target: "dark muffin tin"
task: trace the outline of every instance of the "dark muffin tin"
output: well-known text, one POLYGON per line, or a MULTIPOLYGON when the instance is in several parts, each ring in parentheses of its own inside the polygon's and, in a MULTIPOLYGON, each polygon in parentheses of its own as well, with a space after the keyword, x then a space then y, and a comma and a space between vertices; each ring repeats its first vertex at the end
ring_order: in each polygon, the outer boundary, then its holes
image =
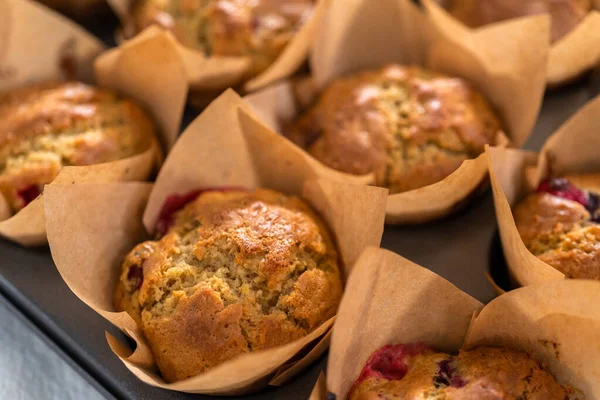
MULTIPOLYGON (((130 373, 108 347, 105 337, 105 330, 125 340, 120 332, 72 294, 55 268, 48 248, 26 249, 0 238, 0 294, 26 317, 32 324, 32 329, 54 343, 70 363, 75 363, 95 385, 104 388, 103 393, 118 399, 172 399, 195 398, 199 396, 156 389, 143 383, 130 373)), ((497 229, 491 191, 487 190, 461 212, 446 219, 423 225, 386 228, 381 245, 439 274, 481 302, 488 303, 495 295, 494 289, 485 276, 486 271, 490 271, 498 283, 506 285, 505 267, 497 229)), ((589 74, 573 84, 548 92, 534 132, 525 147, 530 150, 539 150, 547 137, 598 92, 598 75, 589 74)), ((283 387, 266 389, 257 394, 243 397, 251 399, 307 399, 321 370, 326 367, 326 355, 283 387)), ((113 18, 107 17, 84 25, 110 45, 114 44, 113 34, 118 22, 113 18)), ((189 123, 198 113, 187 109, 185 122, 189 123)))

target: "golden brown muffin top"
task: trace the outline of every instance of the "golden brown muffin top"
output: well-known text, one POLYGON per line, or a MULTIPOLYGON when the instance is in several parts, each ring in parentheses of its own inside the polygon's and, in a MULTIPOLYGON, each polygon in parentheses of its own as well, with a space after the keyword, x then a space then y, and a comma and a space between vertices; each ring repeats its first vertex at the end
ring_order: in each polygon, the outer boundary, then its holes
POLYGON ((175 215, 174 223, 160 240, 142 243, 126 257, 115 298, 116 308, 128 311, 141 326, 153 350, 163 376, 170 381, 181 380, 205 371, 239 354, 285 344, 306 335, 335 314, 342 289, 336 249, 324 223, 302 200, 269 190, 260 189, 253 191, 204 192, 175 215))
POLYGON ((43 185, 51 182, 63 166, 83 166, 117 160, 140 153, 149 147, 156 132, 152 121, 141 107, 111 91, 97 88, 77 82, 60 83, 53 82, 34 85, 0 94, 0 190, 14 212, 18 211, 41 192, 43 185))
POLYGON ((422 345, 397 345, 383 347, 372 355, 348 397, 352 400, 390 400, 394 399, 411 400, 520 400, 567 400, 567 393, 547 371, 527 353, 505 348, 482 347, 471 351, 462 351, 456 356, 435 352, 422 345), (421 354, 416 354, 415 350, 420 350, 421 354))
POLYGON ((464 80, 443 75, 417 67, 391 65, 381 69, 363 72, 338 79, 326 88, 315 105, 285 129, 286 136, 329 167, 351 174, 363 174, 374 173, 379 186, 388 187, 392 193, 408 191, 440 181, 457 169, 464 160, 476 157, 483 151, 485 144, 494 143, 501 132, 500 124, 486 100, 464 80))
POLYGON ((591 279, 600 279, 600 227, 598 223, 600 216, 600 174, 570 175, 563 178, 551 178, 542 182, 536 191, 530 194, 513 209, 516 226, 525 245, 532 253, 570 278, 591 279))
POLYGON ((209 56, 249 56, 253 62, 249 76, 253 76, 263 71, 272 64, 294 35, 311 16, 314 5, 312 0, 138 0, 133 7, 133 32, 129 34, 139 32, 151 25, 156 24, 172 31, 181 43, 189 47, 203 52, 209 56))
POLYGON ((519 17, 549 13, 551 18, 551 42, 554 43, 566 35, 584 19, 587 13, 591 10, 592 4, 591 0, 446 0, 448 11, 455 17, 467 25, 474 28, 493 23, 519 17))

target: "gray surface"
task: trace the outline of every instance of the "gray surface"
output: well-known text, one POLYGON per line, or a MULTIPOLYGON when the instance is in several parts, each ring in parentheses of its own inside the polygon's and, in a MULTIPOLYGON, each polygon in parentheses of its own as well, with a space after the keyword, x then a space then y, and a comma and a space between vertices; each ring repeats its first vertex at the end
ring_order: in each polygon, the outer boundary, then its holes
POLYGON ((29 324, 6 302, 0 301, 0 356, 0 399, 25 400, 76 400, 80 399, 93 400, 100 400, 106 398, 83 377, 76 367, 66 362, 57 352, 53 345, 42 339, 29 324))

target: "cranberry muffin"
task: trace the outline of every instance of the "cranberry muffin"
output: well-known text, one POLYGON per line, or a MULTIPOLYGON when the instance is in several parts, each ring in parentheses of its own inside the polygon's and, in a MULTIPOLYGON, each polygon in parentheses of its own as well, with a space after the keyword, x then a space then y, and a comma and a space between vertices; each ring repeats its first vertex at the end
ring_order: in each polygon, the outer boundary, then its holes
POLYGON ((338 255, 330 235, 321 219, 300 199, 269 190, 259 189, 253 192, 235 190, 203 192, 173 215, 171 226, 160 240, 144 242, 136 247, 126 256, 114 299, 116 309, 127 311, 141 327, 155 356, 157 365, 166 381, 173 382, 195 376, 241 354, 271 348, 291 342, 308 334, 335 314, 342 292, 338 255))
POLYGON ((314 7, 313 0, 137 0, 132 9, 132 22, 126 33, 130 36, 153 24, 157 24, 172 31, 179 41, 184 45, 202 52, 209 56, 248 56, 252 62, 248 77, 256 76, 272 64, 297 32, 310 17, 314 7))
POLYGON ((548 179, 542 182, 534 193, 530 194, 513 209, 517 228, 525 245, 532 253, 570 278, 600 280, 600 199, 600 174, 587 174, 548 179))
POLYGON ((473 28, 518 17, 548 13, 551 18, 551 43, 556 42, 566 35, 583 20, 592 7, 592 0, 471 0, 446 0, 441 2, 452 15, 468 26, 473 28))
POLYGON ((486 400, 564 400, 568 399, 566 390, 558 384, 554 377, 529 355, 520 351, 503 348, 482 347, 471 351, 460 351, 457 357, 435 351, 422 344, 401 344, 386 346, 376 351, 367 362, 349 395, 349 400, 419 400, 423 399, 486 400))
POLYGON ((147 113, 136 103, 111 91, 97 88, 77 82, 38 84, 0 94, 0 192, 7 201, 13 213, 18 212, 41 193, 45 184, 52 182, 63 166, 82 166, 118 160, 143 152, 151 146, 156 134, 154 123, 147 113))
POLYGON ((484 151, 485 144, 494 144, 501 131, 500 123, 486 100, 464 80, 443 75, 414 66, 410 67, 391 65, 381 69, 363 72, 338 79, 325 89, 316 104, 284 129, 285 135, 327 166, 351 174, 374 174, 378 186, 390 188, 390 193, 405 192, 435 183, 445 178, 457 169, 463 161, 474 158, 484 151))

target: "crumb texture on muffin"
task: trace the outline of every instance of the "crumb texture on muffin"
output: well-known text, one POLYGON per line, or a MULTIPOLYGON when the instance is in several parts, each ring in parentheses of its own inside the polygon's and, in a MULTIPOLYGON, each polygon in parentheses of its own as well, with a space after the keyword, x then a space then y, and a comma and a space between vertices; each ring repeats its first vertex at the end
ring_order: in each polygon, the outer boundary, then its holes
POLYGON ((501 131, 500 124, 487 101, 464 80, 446 76, 417 67, 391 65, 381 69, 364 72, 335 80, 321 95, 315 105, 285 128, 285 133, 290 139, 326 165, 340 171, 358 175, 374 173, 378 185, 389 188, 391 193, 400 193, 432 184, 444 179, 458 168, 463 161, 476 157, 484 150, 485 144, 494 144, 501 131))
POLYGON ((482 347, 471 351, 460 351, 457 356, 436 352, 422 345, 419 346, 420 353, 414 351, 416 345, 395 345, 383 347, 372 355, 349 394, 349 400, 397 400, 420 400, 424 399, 437 400, 524 400, 567 400, 567 391, 535 360, 527 353, 505 348, 482 347), (382 370, 365 374, 366 370, 382 370), (403 373, 397 374, 397 369, 401 369, 403 373))
POLYGON ((128 312, 141 326, 150 344, 163 377, 168 381, 178 381, 206 371, 240 354, 285 344, 306 335, 335 314, 342 290, 337 253, 326 227, 317 215, 300 199, 264 189, 254 191, 202 192, 197 198, 175 214, 174 223, 160 240, 142 243, 132 250, 123 263, 121 277, 115 293, 115 307, 128 312))
POLYGON ((209 56, 247 56, 253 61, 248 76, 255 76, 272 64, 295 34, 310 17, 314 6, 313 0, 138 0, 133 8, 132 16, 133 22, 130 34, 139 32, 150 25, 156 24, 172 31, 179 41, 184 45, 202 52, 209 56))
POLYGON ((541 183, 536 191, 530 194, 514 208, 513 212, 518 231, 526 247, 536 256, 561 272, 568 278, 600 280, 600 212, 600 174, 595 174, 569 176, 562 178, 551 178, 541 183))
POLYGON ((583 20, 592 7, 592 0, 473 0, 445 0, 444 4, 451 14, 468 26, 475 28, 485 25, 514 18, 548 13, 551 18, 551 43, 556 42, 566 35, 583 20))
POLYGON ((153 122, 140 106, 110 91, 96 88, 77 82, 62 83, 44 83, 0 94, 0 191, 7 200, 13 212, 18 212, 42 192, 44 184, 50 183, 58 174, 63 166, 81 166, 113 161, 137 154, 148 148, 155 133, 153 122))

